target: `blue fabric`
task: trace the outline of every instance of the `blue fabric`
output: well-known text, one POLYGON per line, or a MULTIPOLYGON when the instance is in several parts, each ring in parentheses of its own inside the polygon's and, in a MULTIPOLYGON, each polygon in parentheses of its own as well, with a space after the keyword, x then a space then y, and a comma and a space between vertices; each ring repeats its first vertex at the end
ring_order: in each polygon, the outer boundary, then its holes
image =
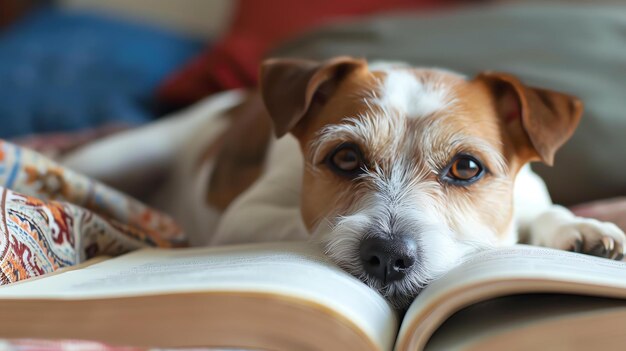
POLYGON ((153 93, 162 79, 199 52, 203 46, 200 42, 147 26, 87 13, 65 12, 48 7, 31 15, 0 35, 0 139, 35 132, 62 131, 75 130, 114 121, 132 123, 141 123, 152 119, 153 93))

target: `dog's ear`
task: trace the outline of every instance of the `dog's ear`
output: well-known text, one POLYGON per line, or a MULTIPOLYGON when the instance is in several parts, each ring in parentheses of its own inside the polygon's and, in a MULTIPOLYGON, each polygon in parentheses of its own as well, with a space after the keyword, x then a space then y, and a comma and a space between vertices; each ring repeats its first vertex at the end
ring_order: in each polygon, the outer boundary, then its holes
POLYGON ((563 93, 526 86, 514 76, 509 74, 493 72, 483 72, 475 79, 485 81, 493 96, 495 107, 516 148, 516 152, 526 161, 539 160, 552 166, 556 151, 572 136, 582 115, 583 103, 575 97, 563 93))
POLYGON ((273 121, 276 135, 280 137, 294 129, 310 109, 314 100, 324 103, 334 86, 344 77, 355 69, 368 66, 365 60, 343 56, 321 62, 295 59, 269 59, 263 62, 260 69, 260 88, 265 105, 273 121))

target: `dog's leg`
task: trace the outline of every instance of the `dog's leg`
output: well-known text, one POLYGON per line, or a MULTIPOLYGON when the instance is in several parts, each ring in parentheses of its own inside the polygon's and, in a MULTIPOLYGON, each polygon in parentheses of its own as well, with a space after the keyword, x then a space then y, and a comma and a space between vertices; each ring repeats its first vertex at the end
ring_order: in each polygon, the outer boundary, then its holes
POLYGON ((620 260, 624 257, 626 246, 626 235, 613 223, 599 221, 594 219, 578 217, 564 207, 552 204, 546 187, 543 181, 526 166, 520 172, 517 178, 515 188, 515 201, 516 215, 520 236, 520 241, 528 244, 578 252, 620 260))
POLYGON ((198 128, 237 103, 241 98, 241 92, 226 92, 207 99, 181 112, 138 128, 122 132, 91 143, 67 155, 60 160, 67 167, 104 182, 123 191, 136 196, 141 196, 143 190, 150 190, 155 183, 167 174, 178 157, 180 149, 186 145, 190 136, 195 134, 198 128))

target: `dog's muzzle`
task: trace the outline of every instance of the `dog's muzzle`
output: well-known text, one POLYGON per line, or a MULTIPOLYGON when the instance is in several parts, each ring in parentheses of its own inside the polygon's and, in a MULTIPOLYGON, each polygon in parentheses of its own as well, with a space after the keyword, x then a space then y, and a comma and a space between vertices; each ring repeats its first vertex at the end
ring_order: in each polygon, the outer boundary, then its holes
POLYGON ((373 237, 362 240, 359 249, 361 262, 366 273, 372 277, 379 280, 384 286, 391 282, 403 279, 406 275, 416 263, 418 259, 418 253, 417 244, 414 239, 407 236, 394 236, 389 238, 379 237, 373 237))

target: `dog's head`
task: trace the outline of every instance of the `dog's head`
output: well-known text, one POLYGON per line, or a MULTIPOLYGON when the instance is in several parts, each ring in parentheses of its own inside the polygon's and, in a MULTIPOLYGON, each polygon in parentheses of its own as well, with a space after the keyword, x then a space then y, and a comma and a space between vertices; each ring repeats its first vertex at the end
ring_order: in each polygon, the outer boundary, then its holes
POLYGON ((310 232, 321 239, 329 256, 342 267, 385 295, 397 307, 405 307, 427 283, 459 262, 466 254, 510 239, 513 229, 513 185, 517 172, 528 161, 542 161, 551 165, 556 150, 572 135, 581 114, 582 104, 568 95, 526 86, 513 76, 499 73, 483 73, 470 80, 452 72, 390 64, 370 69, 365 61, 347 57, 340 57, 323 62, 281 59, 269 59, 261 67, 261 86, 263 98, 279 137, 289 132, 298 138, 305 162, 301 209, 303 219, 310 232))

